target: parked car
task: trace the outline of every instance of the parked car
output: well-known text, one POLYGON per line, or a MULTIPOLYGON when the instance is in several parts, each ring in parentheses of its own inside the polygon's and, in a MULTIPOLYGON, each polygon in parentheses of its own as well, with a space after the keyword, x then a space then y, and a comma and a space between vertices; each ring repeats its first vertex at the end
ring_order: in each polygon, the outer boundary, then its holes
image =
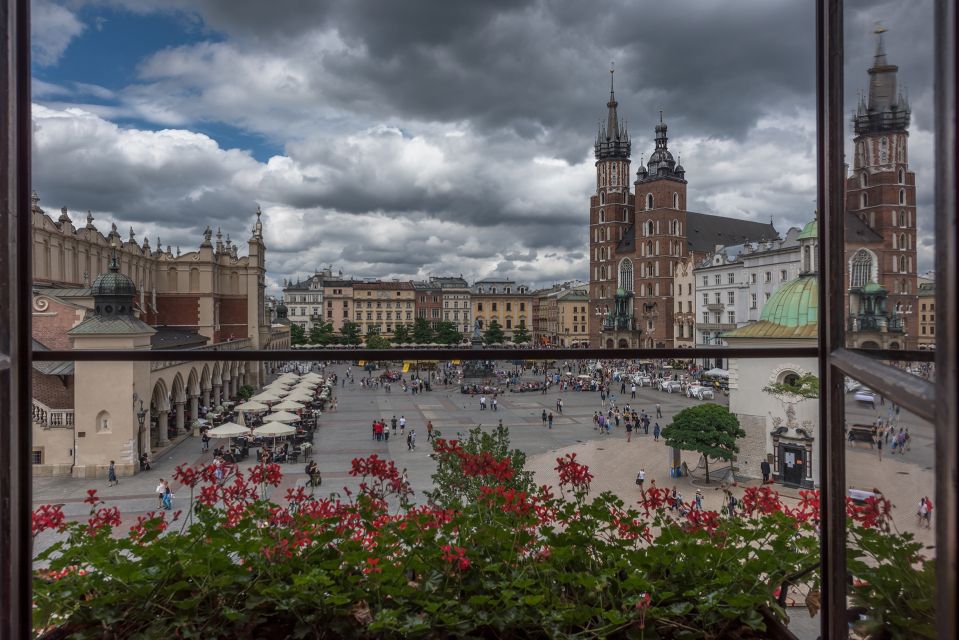
POLYGON ((682 393, 682 383, 678 381, 667 380, 663 382, 662 390, 668 393, 682 393))
POLYGON ((869 389, 862 388, 855 392, 854 398, 856 401, 871 404, 875 404, 876 400, 876 395, 869 389))

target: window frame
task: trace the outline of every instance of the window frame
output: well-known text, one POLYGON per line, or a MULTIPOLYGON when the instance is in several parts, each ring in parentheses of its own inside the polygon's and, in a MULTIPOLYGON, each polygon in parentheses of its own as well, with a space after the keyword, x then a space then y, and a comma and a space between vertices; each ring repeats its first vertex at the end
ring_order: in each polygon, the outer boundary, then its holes
MULTIPOLYGON (((0 278, 9 286, 0 286, 0 564, 0 640, 29 636, 32 632, 31 605, 32 553, 30 527, 32 500, 32 450, 29 430, 13 427, 31 421, 31 361, 150 361, 180 358, 190 360, 259 361, 333 359, 393 360, 398 358, 447 359, 542 359, 712 357, 818 356, 823 392, 819 401, 820 425, 842 425, 844 417, 843 377, 852 377, 935 425, 936 485, 936 629, 939 637, 957 637, 959 533, 957 480, 951 474, 959 459, 959 386, 959 251, 956 108, 957 32, 959 8, 949 0, 935 0, 935 140, 944 141, 935 148, 936 275, 937 347, 935 352, 856 351, 845 347, 843 232, 845 115, 843 101, 843 0, 816 1, 817 123, 817 196, 821 217, 818 262, 820 269, 820 330, 817 348, 734 349, 727 347, 688 349, 493 349, 487 350, 447 349, 219 351, 65 351, 31 352, 31 270, 32 224, 30 214, 31 121, 29 0, 8 0, 0 14, 4 24, 0 66, 8 107, 0 121, 0 168, 6 178, 0 187, 0 278), (880 361, 890 359, 936 361, 936 382, 928 382, 880 361)), ((846 608, 845 491, 845 446, 842 428, 822 428, 818 444, 821 461, 822 637, 847 638, 846 608)))

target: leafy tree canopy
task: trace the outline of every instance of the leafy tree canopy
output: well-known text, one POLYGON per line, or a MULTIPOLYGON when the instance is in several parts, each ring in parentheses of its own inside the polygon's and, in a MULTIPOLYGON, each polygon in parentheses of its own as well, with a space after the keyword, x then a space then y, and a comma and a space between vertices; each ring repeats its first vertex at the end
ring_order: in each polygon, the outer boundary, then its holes
POLYGON ((710 457, 723 460, 729 460, 739 451, 736 440, 746 436, 737 419, 726 407, 716 404, 708 403, 687 408, 677 414, 671 423, 663 429, 662 435, 667 445, 681 450, 696 451, 704 455, 706 462, 706 481, 709 481, 708 461, 710 457))
POLYGON ((435 333, 429 322, 424 318, 416 318, 413 324, 412 333, 412 341, 419 344, 427 344, 435 341, 435 333))
POLYGON ((332 323, 320 321, 314 324, 309 335, 309 341, 311 344, 324 345, 335 343, 336 339, 332 323))
POLYGON ((531 341, 531 336, 525 325, 525 321, 521 321, 519 327, 514 331, 512 339, 514 343, 521 344, 526 343, 531 341))
POLYGON ((295 345, 304 344, 306 343, 305 330, 302 326, 295 324, 290 324, 291 344, 295 345))
POLYGON ((395 327, 393 338, 393 342, 397 344, 406 344, 411 342, 412 332, 409 325, 400 324, 395 327))
POLYGON ((342 344, 355 345, 360 344, 360 326, 353 322, 345 322, 342 326, 340 332, 342 344))
POLYGON ((496 344, 504 342, 505 338, 503 330, 495 319, 492 319, 483 334, 483 339, 485 344, 496 344))
POLYGON ((441 321, 437 328, 435 341, 438 343, 447 345, 458 344, 463 341, 463 334, 457 329, 455 324, 451 321, 441 321))

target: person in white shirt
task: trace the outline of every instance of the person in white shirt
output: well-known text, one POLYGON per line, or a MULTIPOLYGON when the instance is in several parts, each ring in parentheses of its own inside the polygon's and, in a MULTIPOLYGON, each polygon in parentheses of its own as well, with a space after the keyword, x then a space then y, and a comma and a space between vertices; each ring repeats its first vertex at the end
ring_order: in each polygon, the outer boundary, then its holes
POLYGON ((166 487, 163 479, 161 477, 155 490, 157 497, 157 504, 158 508, 163 508, 163 498, 166 491, 166 487))

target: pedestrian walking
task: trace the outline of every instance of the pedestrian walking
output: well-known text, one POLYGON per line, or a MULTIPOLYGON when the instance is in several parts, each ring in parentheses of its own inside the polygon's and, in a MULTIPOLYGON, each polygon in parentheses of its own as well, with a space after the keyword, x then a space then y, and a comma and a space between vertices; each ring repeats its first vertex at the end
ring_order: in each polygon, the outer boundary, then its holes
POLYGON ((405 433, 405 429, 407 422, 405 418, 405 416, 401 415, 399 422, 399 423, 401 434, 405 433))
POLYGON ((551 429, 553 428, 553 424, 554 418, 552 413, 550 412, 548 416, 548 428, 551 429))
POLYGON ((201 435, 202 448, 202 452, 207 452, 209 449, 210 437, 205 429, 201 435))
POLYGON ((767 460, 763 460, 760 464, 763 481, 762 479, 763 484, 768 484, 769 482, 771 470, 770 464, 767 460))
POLYGON ((162 509, 163 503, 165 491, 165 483, 164 479, 160 478, 157 486, 155 490, 157 497, 157 507, 162 509))
POLYGON ((880 462, 882 461, 882 457, 883 441, 882 437, 879 437, 876 442, 878 451, 878 458, 880 462))
POLYGON ((631 437, 633 429, 633 426, 631 422, 627 421, 625 425, 625 427, 627 435, 627 443, 631 442, 631 437))
POLYGON ((659 418, 663 418, 662 407, 661 409, 661 404, 657 403, 656 406, 656 417, 659 418))
POLYGON ((485 411, 486 407, 486 400, 485 396, 481 396, 480 399, 480 409, 485 411))
POLYGON ((642 468, 637 475, 636 480, 636 484, 640 487, 641 491, 643 490, 646 474, 645 470, 646 469, 642 468))
POLYGON ((491 402, 491 406, 493 411, 498 411, 498 400, 495 396, 491 402))
POLYGON ((696 510, 702 510, 702 501, 703 497, 701 489, 697 489, 695 493, 695 506, 696 510))
POLYGON ((172 510, 173 506, 173 500, 174 496, 168 482, 164 481, 164 491, 162 499, 162 505, 165 510, 172 510))
POLYGON ((558 398, 556 403, 557 413, 562 414, 563 412, 563 402, 562 398, 558 398))
POLYGON ((659 425, 657 421, 654 426, 653 432, 654 436, 654 441, 658 442, 661 432, 660 426, 659 425))
POLYGON ((119 484, 115 467, 115 463, 112 459, 109 464, 108 473, 108 486, 113 486, 119 484))
MULTIPOLYGON (((541 418, 544 426, 546 426, 548 417, 547 412, 544 408, 541 415, 541 418)), ((595 421, 595 413, 594 415, 594 423, 595 421)))
POLYGON ((408 450, 411 451, 415 450, 415 430, 411 429, 407 436, 407 440, 408 450))
MULTIPOLYGON (((636 397, 637 388, 634 382, 631 387, 631 399, 635 399, 637 396, 636 397)), ((625 389, 623 389, 621 393, 625 394, 625 389)))
POLYGON ((434 433, 433 435, 434 428, 431 421, 427 421, 427 429, 428 441, 432 442, 434 438, 434 433))
POLYGON ((394 434, 396 433, 397 429, 397 423, 398 423, 397 419, 395 415, 394 414, 391 420, 391 427, 394 434))

